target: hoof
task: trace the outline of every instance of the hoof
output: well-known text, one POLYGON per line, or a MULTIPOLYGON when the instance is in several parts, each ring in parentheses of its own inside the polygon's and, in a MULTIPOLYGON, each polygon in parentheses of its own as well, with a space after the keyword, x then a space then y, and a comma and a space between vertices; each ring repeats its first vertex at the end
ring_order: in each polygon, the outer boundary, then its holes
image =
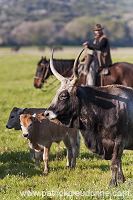
POLYGON ((40 164, 37 164, 36 163, 35 168, 40 168, 40 164))
POLYGON ((124 176, 125 175, 118 175, 118 180, 120 183, 124 183, 126 180, 124 176))
POLYGON ((66 164, 66 168, 69 169, 71 167, 67 165, 66 164))
POLYGON ((117 180, 111 180, 110 182, 110 186, 113 187, 117 187, 118 185, 116 181, 117 180))
POLYGON ((48 170, 44 170, 44 175, 47 176, 48 174, 48 170))

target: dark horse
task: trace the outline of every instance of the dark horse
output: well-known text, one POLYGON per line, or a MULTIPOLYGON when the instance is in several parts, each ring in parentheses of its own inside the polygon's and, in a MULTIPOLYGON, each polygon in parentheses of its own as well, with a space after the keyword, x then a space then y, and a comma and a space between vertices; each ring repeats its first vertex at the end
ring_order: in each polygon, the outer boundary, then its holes
MULTIPOLYGON (((89 54, 83 58, 79 64, 79 68, 78 68, 80 76, 80 78, 78 82, 77 81, 77 85, 92 85, 101 86, 101 82, 103 86, 114 84, 118 84, 126 86, 133 87, 133 63, 123 62, 114 63, 114 64, 110 66, 110 73, 106 75, 102 75, 102 77, 98 71, 98 65, 97 58, 96 58, 92 55, 89 54)), ((53 75, 53 74, 50 69, 50 61, 45 58, 42 57, 37 66, 36 73, 34 79, 34 87, 37 88, 42 88, 43 85, 49 77, 49 76, 53 75)), ((71 77, 73 72, 73 70, 74 60, 59 60, 54 59, 53 61, 56 69, 59 73, 65 77, 71 77)))
MULTIPOLYGON (((50 65, 50 60, 47 60, 46 57, 42 57, 40 61, 38 62, 36 72, 34 78, 34 87, 37 88, 42 88, 43 84, 48 82, 46 81, 53 73, 51 72, 50 65)), ((72 59, 68 60, 60 59, 54 59, 53 61, 56 69, 59 73, 65 77, 71 77, 73 73, 73 69, 74 61, 76 60, 72 59)), ((85 66, 81 66, 79 67, 79 71, 80 75, 82 72, 82 76, 79 80, 77 84, 79 85, 83 84, 84 85, 86 81, 86 76, 83 75, 83 70, 81 69, 85 66)))

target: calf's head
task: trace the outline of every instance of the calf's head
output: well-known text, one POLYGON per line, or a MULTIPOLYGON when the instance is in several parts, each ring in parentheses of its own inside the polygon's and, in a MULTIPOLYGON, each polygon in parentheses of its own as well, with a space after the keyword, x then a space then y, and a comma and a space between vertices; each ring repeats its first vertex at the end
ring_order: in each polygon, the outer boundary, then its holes
POLYGON ((6 126, 6 128, 10 129, 14 128, 16 130, 20 130, 21 128, 20 123, 20 119, 19 118, 21 114, 22 114, 25 109, 14 107, 11 112, 7 123, 6 126))
POLYGON ((77 97, 77 88, 76 83, 78 80, 78 66, 79 58, 82 53, 84 49, 79 53, 79 54, 75 60, 73 70, 73 76, 70 78, 65 78, 56 71, 53 64, 53 51, 50 61, 50 66, 51 70, 56 77, 61 83, 61 85, 59 89, 58 89, 54 98, 50 106, 46 112, 45 111, 45 115, 50 119, 52 119, 56 118, 64 124, 70 127, 72 127, 72 123, 74 119, 75 120, 78 114, 78 109, 79 101, 77 97))
POLYGON ((33 116, 29 114, 24 114, 20 115, 20 121, 22 132, 22 136, 27 137, 29 136, 29 132, 32 128, 32 122, 33 116))

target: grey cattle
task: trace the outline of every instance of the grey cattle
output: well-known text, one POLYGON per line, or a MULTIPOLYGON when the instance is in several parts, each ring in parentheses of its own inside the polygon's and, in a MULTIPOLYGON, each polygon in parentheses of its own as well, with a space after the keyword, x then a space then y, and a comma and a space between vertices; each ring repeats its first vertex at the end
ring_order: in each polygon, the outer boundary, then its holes
POLYGON ((36 151, 40 151, 43 147, 44 149, 43 157, 44 163, 44 174, 48 174, 48 160, 50 148, 53 142, 57 142, 57 143, 63 140, 63 141, 67 148, 68 154, 68 159, 67 166, 74 168, 76 164, 76 159, 78 155, 79 151, 79 138, 80 140, 77 130, 77 128, 71 128, 71 129, 64 126, 59 122, 57 120, 51 121, 44 116, 43 114, 38 114, 35 118, 31 115, 27 114, 23 114, 21 115, 20 116, 20 121, 22 129, 23 135, 23 136, 28 138, 30 142, 30 144, 36 151))
POLYGON ((77 66, 78 61, 80 56, 83 51, 83 49, 75 60, 74 66, 73 79, 65 78, 56 71, 53 64, 53 52, 50 62, 50 66, 53 73, 61 83, 61 86, 58 90, 49 108, 45 113, 49 119, 56 118, 60 121, 65 125, 71 127, 77 127, 79 128, 84 139, 85 144, 88 149, 97 154, 108 160, 112 160, 111 165, 112 177, 110 183, 111 184, 116 186, 118 180, 124 182, 125 178, 122 169, 122 163, 121 159, 122 155, 124 149, 133 150, 133 89, 118 85, 107 86, 101 87, 88 87, 75 86, 78 79, 77 66))

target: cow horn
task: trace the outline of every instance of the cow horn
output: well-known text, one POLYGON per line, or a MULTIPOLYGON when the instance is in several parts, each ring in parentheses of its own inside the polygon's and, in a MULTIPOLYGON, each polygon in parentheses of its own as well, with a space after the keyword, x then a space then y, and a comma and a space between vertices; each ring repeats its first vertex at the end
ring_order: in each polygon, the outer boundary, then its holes
POLYGON ((78 62, 80 57, 82 53, 85 49, 86 48, 83 48, 76 58, 74 62, 73 71, 74 78, 73 79, 71 82, 72 86, 73 85, 77 82, 78 78, 78 62))
POLYGON ((54 51, 52 48, 52 52, 50 60, 50 68, 52 72, 61 83, 65 78, 56 71, 53 64, 53 55, 54 51))

